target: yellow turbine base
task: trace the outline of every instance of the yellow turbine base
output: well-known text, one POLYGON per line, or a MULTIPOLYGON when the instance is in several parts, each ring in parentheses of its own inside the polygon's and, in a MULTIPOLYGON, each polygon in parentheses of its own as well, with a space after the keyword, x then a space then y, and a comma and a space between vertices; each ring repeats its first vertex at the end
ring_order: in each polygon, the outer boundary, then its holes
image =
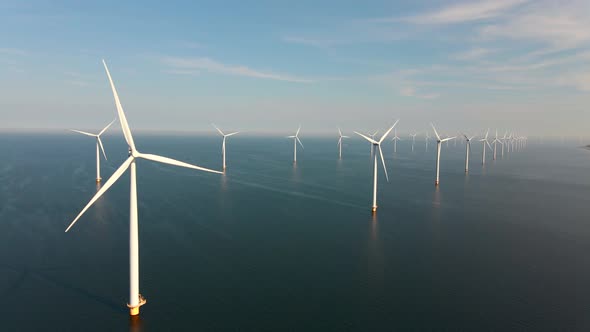
POLYGON ((140 312, 139 307, 136 307, 128 309, 130 310, 130 316, 135 316, 139 315, 140 312))
POLYGON ((439 181, 437 181, 439 180, 435 181, 435 186, 438 186, 439 185, 439 181))
POLYGON ((101 178, 97 178, 99 179, 96 179, 96 183, 100 183, 101 182, 101 178))
POLYGON ((139 315, 140 311, 140 309, 139 308, 147 302, 145 298, 139 294, 139 303, 138 305, 133 307, 129 304, 127 304, 128 309, 129 307, 130 312, 130 316, 135 316, 139 315))
POLYGON ((372 208, 372 212, 375 213, 377 210, 377 206, 373 206, 372 208))

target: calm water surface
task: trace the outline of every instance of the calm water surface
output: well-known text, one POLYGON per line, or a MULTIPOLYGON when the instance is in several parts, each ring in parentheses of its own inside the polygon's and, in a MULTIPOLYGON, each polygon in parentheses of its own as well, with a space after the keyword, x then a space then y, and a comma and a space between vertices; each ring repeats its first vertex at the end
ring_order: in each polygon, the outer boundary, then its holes
MULTIPOLYGON (((384 146, 390 179, 388 184, 380 169, 378 215, 371 216, 372 169, 369 145, 357 138, 345 142, 342 161, 337 158, 336 139, 301 137, 306 150, 299 150, 297 167, 292 165, 292 141, 283 138, 233 137, 228 140, 228 175, 210 174, 139 160, 138 179, 140 238, 140 291, 147 299, 139 321, 131 323, 126 306, 128 290, 128 246, 129 174, 125 174, 85 215, 68 234, 63 231, 96 191, 94 141, 80 135, 0 134, 0 331, 164 331, 203 330, 300 331, 477 330, 590 330, 590 152, 572 144, 532 143, 523 151, 504 155, 504 159, 481 164, 481 144, 473 144, 470 175, 463 173, 464 145, 443 145, 440 188, 434 188, 434 143, 426 153, 423 141, 418 139, 413 153, 409 141, 401 142, 395 155, 391 144, 384 146)), ((211 168, 221 168, 220 137, 135 136, 136 144, 141 152, 160 154, 211 168)), ((126 146, 119 134, 103 139, 109 160, 103 163, 103 180, 107 179, 126 157, 126 146)))

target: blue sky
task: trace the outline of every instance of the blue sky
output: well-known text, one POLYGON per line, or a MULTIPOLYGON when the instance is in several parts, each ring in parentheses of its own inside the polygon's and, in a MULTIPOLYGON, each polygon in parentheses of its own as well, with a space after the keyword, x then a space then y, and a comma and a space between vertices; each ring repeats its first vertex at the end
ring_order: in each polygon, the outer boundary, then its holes
POLYGON ((211 122, 232 130, 279 133, 294 130, 301 123, 303 133, 333 132, 338 125, 346 131, 379 129, 400 118, 400 131, 425 131, 432 120, 444 131, 464 130, 477 133, 488 127, 518 131, 530 135, 585 135, 590 121, 590 1, 530 1, 526 0, 464 1, 314 1, 178 1, 173 4, 156 1, 129 2, 7 1, 0 3, 0 104, 3 116, 1 128, 99 128, 115 117, 113 100, 100 59, 106 58, 133 130, 212 131, 211 122))

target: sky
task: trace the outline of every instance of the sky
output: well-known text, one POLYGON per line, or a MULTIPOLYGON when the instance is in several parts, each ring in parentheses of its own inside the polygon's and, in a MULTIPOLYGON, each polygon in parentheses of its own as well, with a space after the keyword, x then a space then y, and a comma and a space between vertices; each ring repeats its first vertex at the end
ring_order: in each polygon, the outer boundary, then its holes
POLYGON ((100 129, 116 117, 113 99, 101 59, 107 61, 132 130, 213 133, 212 122, 224 129, 261 133, 292 134, 301 123, 301 134, 334 134, 340 126, 344 132, 381 130, 399 118, 399 132, 425 132, 432 121, 440 131, 480 133, 487 128, 515 131, 523 135, 588 136, 590 93, 590 1, 585 0, 367 1, 156 1, 21 1, 5 0, 0 2, 0 129, 100 129))

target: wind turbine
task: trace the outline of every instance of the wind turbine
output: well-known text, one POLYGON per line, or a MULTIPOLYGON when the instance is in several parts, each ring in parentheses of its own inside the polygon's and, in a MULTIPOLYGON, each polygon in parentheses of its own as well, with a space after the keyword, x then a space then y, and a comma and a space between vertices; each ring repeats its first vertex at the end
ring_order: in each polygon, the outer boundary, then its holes
POLYGON ((507 132, 505 132, 504 136, 501 138, 499 139, 502 141, 501 148, 501 156, 503 159, 504 153, 504 148, 507 138, 507 132))
POLYGON ((234 135, 239 133, 240 132, 235 132, 227 134, 224 134, 218 127, 213 124, 211 125, 223 136, 222 151, 223 169, 225 172, 226 166, 226 158, 225 154, 226 150, 225 148, 226 144, 226 138, 234 135))
POLYGON ((294 163, 298 162, 297 161, 297 143, 298 141, 302 148, 304 148, 302 143, 301 142, 298 137, 299 132, 300 132, 301 127, 300 125, 294 136, 287 136, 287 138, 293 138, 294 140, 294 163))
MULTIPOLYGON (((379 129, 372 134, 367 135, 372 139, 374 140, 376 135, 379 131, 379 129)), ((370 148, 371 154, 372 155, 374 151, 373 150, 374 146, 371 142, 370 144, 370 148)))
POLYGON ((99 149, 102 150, 103 155, 106 161, 108 159, 107 158, 100 136, 117 120, 115 119, 105 127, 97 134, 94 134, 82 131, 71 129, 70 130, 70 131, 79 133, 96 138, 96 183, 101 183, 100 168, 100 154, 99 149))
POLYGON ((428 132, 426 132, 425 141, 425 147, 426 145, 425 149, 426 153, 428 150, 428 145, 429 139, 432 137, 430 137, 428 132))
POLYGON ((465 137, 466 143, 466 149, 465 168, 465 172, 468 172, 469 166, 469 157, 471 148, 470 147, 470 141, 476 137, 476 136, 469 137, 465 134, 461 134, 465 137))
POLYGON ((482 165, 485 165, 485 160, 486 144, 492 151, 492 148, 487 139, 489 134, 489 128, 486 132, 486 133, 484 138, 480 140, 482 143, 483 148, 482 153, 482 165))
POLYGON ((417 136, 417 133, 413 133, 415 134, 411 134, 408 136, 412 137, 412 153, 414 150, 415 137, 417 136))
POLYGON ((394 143, 394 153, 398 152, 397 151, 397 141, 400 140, 401 140, 401 138, 397 136, 397 129, 395 129, 394 134, 394 138, 393 136, 392 140, 394 143))
POLYGON ((139 314, 139 308, 146 303, 145 299, 139 292, 139 259, 138 226, 137 191, 136 182, 136 159, 145 159, 157 162, 204 171, 221 174, 221 172, 201 167, 182 162, 169 158, 151 154, 145 154, 141 153, 136 149, 132 135, 116 90, 105 61, 103 59, 103 64, 105 68, 111 87, 124 137, 128 145, 129 156, 99 190, 67 228, 64 232, 68 232, 93 203, 95 202, 116 182, 127 169, 130 168, 130 213, 129 236, 129 258, 130 276, 129 302, 127 305, 130 311, 130 316, 135 316, 139 314))
POLYGON ((498 143, 500 143, 502 146, 503 148, 503 143, 499 137, 498 139, 498 133, 496 129, 496 133, 495 138, 492 143, 494 144, 493 151, 493 160, 496 160, 497 144, 498 143))
POLYGON ((342 150, 342 142, 343 138, 350 138, 347 136, 343 136, 341 131, 339 127, 338 129, 339 135, 339 139, 337 144, 339 148, 339 157, 341 160, 342 150))
POLYGON ((431 123, 430 124, 433 129, 436 136, 437 142, 437 154, 436 169, 436 173, 435 186, 439 186, 439 173, 440 161, 441 143, 447 141, 454 139, 456 137, 449 137, 442 139, 436 130, 435 126, 431 123))
MULTIPOLYGON (((384 159, 382 150, 380 145, 391 131, 395 127, 399 121, 399 119, 384 133, 379 141, 377 141, 369 137, 355 131, 355 133, 359 135, 364 138, 372 144, 372 146, 377 147, 379 151, 380 156, 386 177, 388 182, 388 176, 384 159)), ((377 209, 377 166, 378 162, 377 158, 377 154, 375 152, 374 161, 374 170, 373 197, 372 212, 375 213, 377 209)))

